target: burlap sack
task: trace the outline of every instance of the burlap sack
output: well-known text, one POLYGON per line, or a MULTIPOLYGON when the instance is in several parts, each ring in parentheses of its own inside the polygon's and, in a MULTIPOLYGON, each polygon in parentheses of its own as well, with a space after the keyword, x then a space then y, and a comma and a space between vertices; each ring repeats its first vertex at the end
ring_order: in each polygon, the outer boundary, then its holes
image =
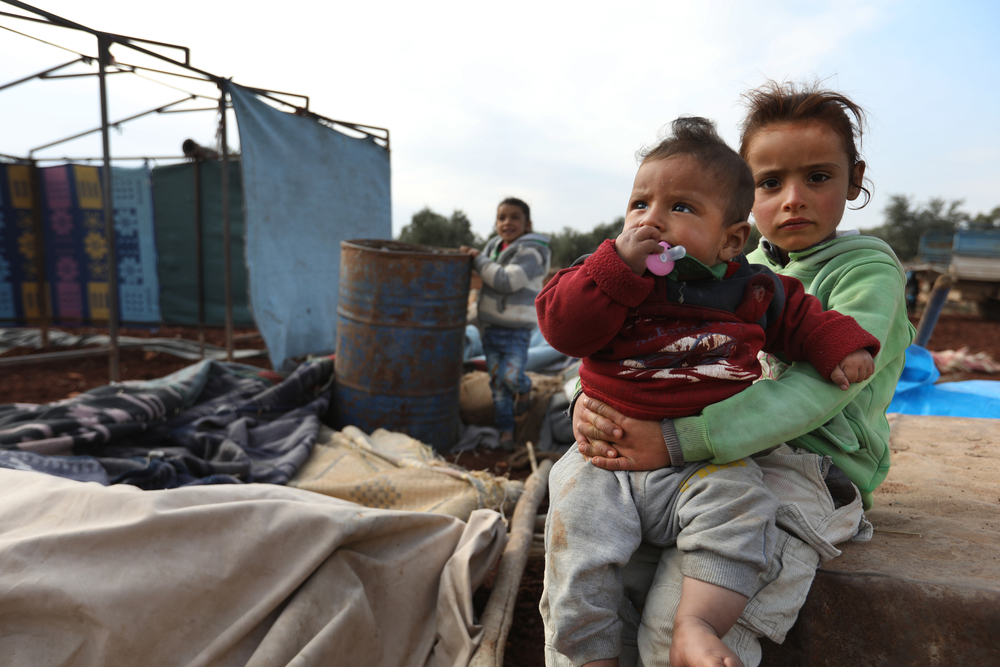
POLYGON ((450 515, 466 521, 475 509, 493 509, 509 517, 523 489, 523 483, 495 476, 485 471, 469 471, 445 461, 430 447, 405 434, 378 429, 369 436, 356 427, 348 426, 339 432, 323 426, 311 456, 287 485, 339 498, 374 508, 430 512, 450 515))
MULTIPOLYGON (((518 443, 529 441, 538 443, 540 430, 552 396, 557 392, 562 390, 562 375, 552 376, 528 372, 527 375, 533 384, 530 394, 530 407, 527 412, 515 418, 516 426, 515 436, 518 443)), ((488 373, 481 371, 473 371, 463 375, 460 388, 460 417, 464 423, 480 426, 495 426, 495 415, 488 373)))

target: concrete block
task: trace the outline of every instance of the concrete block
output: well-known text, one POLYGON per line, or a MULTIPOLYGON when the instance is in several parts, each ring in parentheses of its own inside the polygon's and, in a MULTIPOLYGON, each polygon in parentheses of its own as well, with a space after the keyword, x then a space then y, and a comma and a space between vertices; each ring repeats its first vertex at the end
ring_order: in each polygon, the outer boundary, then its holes
POLYGON ((875 494, 875 508, 867 514, 877 530, 871 542, 839 545, 844 554, 821 567, 795 626, 781 646, 764 641, 762 667, 814 665, 841 667, 950 665, 996 667, 1000 664, 1000 420, 892 415, 892 466, 888 479, 875 494))

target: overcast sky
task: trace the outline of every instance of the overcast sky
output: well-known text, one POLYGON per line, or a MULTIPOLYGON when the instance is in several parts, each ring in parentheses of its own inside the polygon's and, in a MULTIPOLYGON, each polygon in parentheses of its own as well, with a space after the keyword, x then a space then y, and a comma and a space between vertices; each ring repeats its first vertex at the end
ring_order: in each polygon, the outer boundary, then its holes
MULTIPOLYGON (((446 215, 456 208, 466 212, 480 236, 490 233, 497 202, 508 195, 530 202, 537 231, 586 230, 623 214, 636 168, 634 151, 655 140, 660 129, 680 114, 715 118, 724 137, 736 146, 741 93, 767 79, 820 81, 851 96, 869 112, 870 128, 863 149, 876 194, 867 208, 845 214, 844 227, 878 226, 889 195, 904 194, 924 203, 930 198, 962 199, 971 214, 1000 206, 1000 8, 995 0, 950 3, 903 1, 817 3, 681 2, 662 0, 623 3, 516 1, 503 3, 371 1, 364 3, 174 0, 169 3, 125 3, 106 0, 39 0, 39 7, 95 29, 188 46, 194 66, 246 85, 309 95, 311 109, 324 116, 390 128, 392 147, 393 232, 397 233, 424 205, 446 215)), ((0 91, 0 153, 16 155, 100 124, 95 78, 38 81, 0 91)), ((113 155, 177 155, 185 137, 213 145, 216 125, 210 112, 151 116, 122 126, 112 137, 113 155)), ((0 85, 72 59, 74 55, 0 29, 0 85)), ((126 75, 110 77, 111 119, 119 119, 184 97, 184 93, 126 75)), ((1 24, 96 56, 96 41, 0 16, 1 24)), ((46 157, 100 155, 99 135, 36 153, 46 157)), ((158 76, 184 90, 215 96, 213 86, 158 76)), ((142 63, 127 48, 113 48, 120 61, 142 63)), ((0 11, 21 11, 0 2, 0 11)))

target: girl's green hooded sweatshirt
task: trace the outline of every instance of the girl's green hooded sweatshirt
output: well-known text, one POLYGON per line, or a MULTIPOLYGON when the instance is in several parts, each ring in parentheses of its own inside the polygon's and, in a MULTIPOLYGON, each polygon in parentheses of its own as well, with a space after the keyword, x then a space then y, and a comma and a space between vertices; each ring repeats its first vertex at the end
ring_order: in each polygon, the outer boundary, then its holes
POLYGON ((776 381, 761 381, 725 401, 706 407, 700 415, 673 420, 685 459, 725 463, 755 454, 783 442, 822 455, 829 455, 861 491, 865 509, 872 507, 872 492, 885 478, 889 468, 889 426, 885 414, 904 366, 904 352, 913 340, 914 330, 907 317, 904 295, 905 273, 889 245, 874 237, 855 234, 840 236, 799 252, 792 252, 786 265, 766 239, 748 258, 751 262, 765 265, 776 272, 800 279, 807 292, 819 298, 824 307, 851 316, 882 343, 881 351, 875 359, 875 372, 866 382, 853 384, 846 392, 821 377, 809 363, 795 363, 789 366, 771 358, 769 377, 781 377, 776 381))

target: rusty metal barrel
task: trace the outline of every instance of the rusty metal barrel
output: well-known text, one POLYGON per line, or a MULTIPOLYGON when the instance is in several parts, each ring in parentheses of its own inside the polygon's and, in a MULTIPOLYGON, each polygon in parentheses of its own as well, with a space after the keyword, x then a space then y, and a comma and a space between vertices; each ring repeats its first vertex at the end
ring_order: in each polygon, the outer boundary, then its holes
POLYGON ((369 433, 378 428, 404 432, 444 453, 457 439, 459 398, 471 265, 471 257, 457 251, 385 240, 353 240, 341 242, 335 388, 333 414, 337 426, 354 425, 369 433))

